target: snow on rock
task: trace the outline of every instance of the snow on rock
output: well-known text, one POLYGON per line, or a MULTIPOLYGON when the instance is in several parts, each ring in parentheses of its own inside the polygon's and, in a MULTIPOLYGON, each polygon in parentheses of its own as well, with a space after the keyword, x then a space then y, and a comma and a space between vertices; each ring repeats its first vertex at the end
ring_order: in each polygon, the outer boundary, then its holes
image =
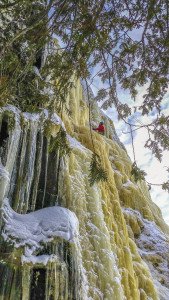
POLYGON ((10 206, 8 199, 5 199, 2 210, 3 214, 4 225, 3 234, 2 233, 4 239, 13 243, 16 248, 23 246, 25 246, 25 256, 29 257, 37 250, 43 248, 43 244, 52 241, 56 237, 60 237, 73 243, 78 235, 78 220, 75 214, 69 210, 65 208, 56 206, 45 208, 26 214, 19 214, 14 211, 10 206))
MULTIPOLYGON (((45 120, 50 120, 53 124, 57 125, 61 125, 61 127, 66 131, 65 126, 63 122, 59 116, 55 113, 51 113, 48 109, 40 109, 42 110, 38 113, 35 113, 23 112, 22 115, 26 120, 35 121, 39 121, 41 116, 45 120)), ((21 110, 12 105, 8 105, 0 109, 1 113, 3 111, 7 111, 12 112, 15 116, 15 117, 19 118, 21 114, 21 110)))
POLYGON ((65 130, 65 126, 63 122, 59 116, 55 113, 53 113, 50 118, 50 119, 52 122, 53 123, 57 125, 61 125, 64 130, 65 130))
POLYGON ((135 240, 139 250, 140 255, 145 261, 149 267, 152 276, 155 284, 158 291, 160 300, 169 300, 169 242, 168 238, 160 229, 154 222, 144 219, 140 213, 130 208, 125 208, 124 210, 126 214, 135 216, 138 221, 141 225, 141 232, 139 236, 135 240))
POLYGON ((21 260, 22 260, 22 264, 26 263, 39 264, 47 265, 50 261, 50 263, 53 262, 54 262, 58 259, 57 255, 51 254, 52 255, 47 255, 43 254, 45 255, 34 256, 36 255, 25 256, 27 255, 22 255, 21 260))
POLYGON ((10 111, 16 115, 19 116, 20 112, 20 110, 16 107, 12 105, 8 105, 6 106, 5 106, 1 109, 4 111, 10 111))
POLYGON ((15 120, 15 122, 18 126, 20 122, 20 110, 14 106, 12 105, 7 105, 1 108, 0 109, 0 113, 2 113, 6 112, 13 115, 15 120))
POLYGON ((137 190, 138 188, 137 184, 135 184, 128 179, 123 185, 123 187, 127 188, 131 186, 136 188, 137 190))
POLYGON ((54 124, 57 125, 61 125, 64 130, 65 130, 65 126, 61 119, 56 113, 50 114, 50 113, 47 109, 43 109, 41 113, 32 113, 24 112, 23 114, 24 118, 29 120, 36 121, 40 119, 40 116, 43 116, 45 120, 48 119, 54 124))
POLYGON ((55 113, 53 113, 51 114, 49 110, 45 109, 43 109, 41 115, 42 113, 42 115, 44 119, 44 120, 48 120, 47 119, 51 121, 53 124, 57 125, 61 125, 62 128, 66 131, 65 125, 64 124, 60 117, 55 113))
POLYGON ((67 140, 68 138, 70 148, 74 149, 78 149, 82 151, 90 151, 87 149, 76 139, 67 134, 67 140))
POLYGON ((40 114, 38 113, 34 113, 24 112, 23 115, 26 120, 37 121, 39 120, 40 116, 40 114))

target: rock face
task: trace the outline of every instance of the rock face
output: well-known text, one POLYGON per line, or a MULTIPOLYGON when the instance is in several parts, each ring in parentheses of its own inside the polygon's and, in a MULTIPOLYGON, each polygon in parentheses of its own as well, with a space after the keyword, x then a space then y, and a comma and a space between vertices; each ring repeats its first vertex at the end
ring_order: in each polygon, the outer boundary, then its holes
POLYGON ((106 300, 169 299, 169 228, 164 222, 159 208, 152 202, 147 188, 144 182, 136 184, 131 175, 131 162, 124 147, 116 135, 113 123, 101 113, 96 104, 91 103, 91 112, 80 82, 77 80, 76 85, 70 92, 67 102, 67 107, 70 113, 63 112, 61 118, 56 113, 43 109, 38 114, 23 113, 12 106, 1 108, 0 114, 1 118, 0 149, 1 158, 0 173, 1 238, 0 243, 0 300, 28 299, 65 300, 83 300, 87 299, 100 300, 106 300), (93 151, 93 144, 96 153, 100 156, 102 165, 107 172, 108 180, 90 185, 89 180, 89 172, 91 159, 93 151), (90 131, 89 118, 95 126, 101 118, 105 120, 106 132, 105 136, 90 131), (70 155, 64 155, 58 143, 60 129, 65 132, 66 144, 71 150, 70 155), (9 203, 4 199, 9 198, 9 203))

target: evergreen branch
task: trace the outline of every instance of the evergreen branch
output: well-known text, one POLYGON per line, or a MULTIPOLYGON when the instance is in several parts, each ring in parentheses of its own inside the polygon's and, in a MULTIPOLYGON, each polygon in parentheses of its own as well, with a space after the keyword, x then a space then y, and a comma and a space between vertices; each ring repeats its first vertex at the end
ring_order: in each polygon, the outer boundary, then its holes
POLYGON ((106 181, 108 180, 108 176, 106 171, 104 170, 102 166, 100 157, 97 154, 93 153, 92 158, 90 165, 90 171, 89 180, 91 187, 96 181, 96 183, 102 181, 106 181))

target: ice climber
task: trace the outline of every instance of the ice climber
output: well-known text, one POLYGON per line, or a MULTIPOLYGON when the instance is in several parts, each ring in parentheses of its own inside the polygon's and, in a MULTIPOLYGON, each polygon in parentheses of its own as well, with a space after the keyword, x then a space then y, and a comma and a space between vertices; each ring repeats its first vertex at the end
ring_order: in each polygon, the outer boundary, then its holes
POLYGON ((98 131, 99 134, 104 135, 105 131, 104 122, 102 121, 98 124, 100 125, 96 128, 94 128, 92 129, 98 131))

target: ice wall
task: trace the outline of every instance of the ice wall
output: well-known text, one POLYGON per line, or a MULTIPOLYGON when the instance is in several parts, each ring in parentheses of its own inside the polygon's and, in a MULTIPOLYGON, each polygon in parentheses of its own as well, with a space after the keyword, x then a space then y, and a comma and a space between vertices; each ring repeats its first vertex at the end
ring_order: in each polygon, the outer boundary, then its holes
MULTIPOLYGON (((160 210, 152 201, 144 181, 137 185, 131 175, 131 162, 123 146, 116 135, 113 123, 98 108, 92 101, 90 105, 93 110, 89 111, 89 104, 79 80, 76 80, 76 86, 70 91, 67 101, 67 110, 62 113, 62 121, 57 114, 44 109, 37 114, 22 113, 13 107, 1 108, 1 127, 5 128, 6 134, 2 135, 1 129, 1 159, 0 174, 1 206, 4 207, 4 199, 8 197, 10 205, 17 215, 25 217, 49 207, 57 206, 66 208, 75 213, 79 222, 79 234, 73 243, 60 236, 44 243, 42 247, 29 256, 24 253, 25 249, 23 246, 18 248, 8 241, 4 242, 5 232, 5 225, 2 221, 2 232, 0 248, 0 271, 2 279, 0 286, 0 299, 4 300, 9 299, 46 299, 71 300, 75 299, 106 300, 169 299, 169 291, 167 263, 169 259, 167 255, 160 254, 159 243, 151 241, 157 241, 158 237, 165 242, 165 246, 169 245, 168 238, 169 231, 168 226, 164 223, 160 210), (90 186, 88 177, 93 148, 93 139, 95 150, 100 157, 103 165, 108 174, 108 181, 90 186), (51 143, 56 139, 60 127, 66 130, 67 140, 72 152, 69 156, 61 157, 59 151, 49 151, 51 143), (93 124, 97 124, 100 119, 104 119, 106 126, 106 136, 102 136, 95 132, 91 133, 89 123, 89 113, 93 124), (153 227, 157 229, 150 233, 148 230, 153 227), (164 276, 160 275, 164 268, 164 276), (143 238, 146 234, 146 244, 143 238)), ((13 238, 17 239, 17 235, 13 234, 13 238)), ((48 223, 45 216, 46 227, 48 223)))
POLYGON ((12 105, 1 109, 0 113, 1 121, 0 143, 1 159, 0 169, 1 225, 0 252, 0 272, 1 276, 0 289, 0 299, 26 299, 82 299, 85 294, 86 287, 85 274, 79 249, 79 236, 76 231, 78 221, 74 213, 67 209, 62 199, 62 194, 59 187, 59 174, 62 167, 63 161, 59 154, 59 150, 51 151, 49 150, 61 126, 64 130, 64 125, 59 116, 55 113, 51 113, 47 110, 43 110, 37 114, 22 113, 12 105))

